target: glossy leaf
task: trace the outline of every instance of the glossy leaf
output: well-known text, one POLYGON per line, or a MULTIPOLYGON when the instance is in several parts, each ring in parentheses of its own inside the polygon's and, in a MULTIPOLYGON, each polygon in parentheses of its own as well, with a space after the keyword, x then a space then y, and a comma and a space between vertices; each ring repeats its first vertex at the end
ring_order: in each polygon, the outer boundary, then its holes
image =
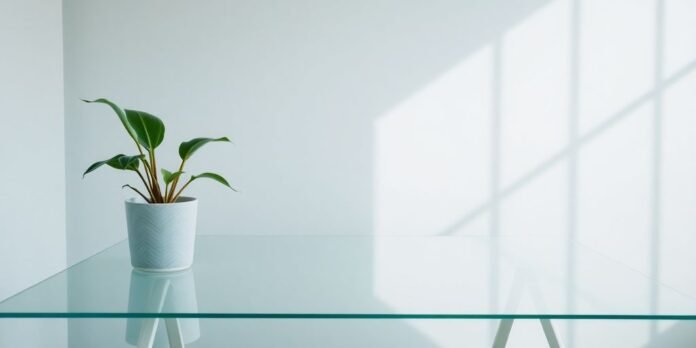
POLYGON ((221 137, 219 138, 195 138, 191 140, 181 143, 179 150, 179 155, 182 160, 186 160, 191 157, 194 152, 204 145, 211 142, 231 142, 227 137, 221 137))
MULTIPOLYGON (((86 171, 83 173, 83 177, 87 174, 97 169, 108 162, 110 160, 102 160, 104 161, 99 161, 94 163, 88 167, 86 171)), ((120 156, 122 155, 118 155, 116 156, 120 156)))
POLYGON ((84 102, 89 103, 101 103, 110 106, 117 115, 126 130, 130 136, 135 142, 136 138, 136 134, 135 131, 129 122, 124 111, 117 105, 109 100, 104 98, 100 98, 95 100, 83 100, 84 102))
POLYGON ((109 159, 101 161, 96 162, 89 166, 87 170, 83 173, 83 177, 87 174, 97 169, 105 164, 113 168, 121 170, 131 170, 135 171, 139 168, 140 160, 145 157, 141 155, 133 156, 128 156, 121 154, 119 154, 109 159))
POLYGON ((108 165, 116 169, 125 170, 131 170, 136 171, 139 167, 140 162, 144 157, 144 155, 137 155, 135 156, 121 156, 116 160, 111 160, 107 162, 107 166, 108 165))
POLYGON ((125 112, 128 122, 132 127, 135 132, 138 142, 148 150, 153 150, 161 144, 164 138, 165 131, 165 127, 162 121, 157 117, 146 112, 126 109, 125 112))
POLYGON ((162 176, 164 181, 167 185, 169 184, 180 176, 180 175, 184 173, 183 171, 179 171, 172 173, 165 169, 161 169, 162 176))
POLYGON ((198 175, 194 175, 191 177, 191 181, 193 181, 200 178, 208 178, 216 181, 228 187, 234 191, 238 191, 232 187, 227 181, 226 179, 219 175, 215 173, 205 172, 207 173, 202 173, 198 175))

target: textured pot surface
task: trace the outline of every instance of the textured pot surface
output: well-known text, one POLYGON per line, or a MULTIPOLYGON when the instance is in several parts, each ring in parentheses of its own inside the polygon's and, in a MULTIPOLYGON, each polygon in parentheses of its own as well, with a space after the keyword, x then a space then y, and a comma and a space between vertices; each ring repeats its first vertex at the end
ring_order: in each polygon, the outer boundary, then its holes
POLYGON ((180 197, 176 203, 162 204, 149 204, 135 198, 128 199, 125 203, 131 260, 132 267, 145 271, 175 271, 189 268, 193 262, 196 228, 197 206, 197 199, 188 197, 180 197))

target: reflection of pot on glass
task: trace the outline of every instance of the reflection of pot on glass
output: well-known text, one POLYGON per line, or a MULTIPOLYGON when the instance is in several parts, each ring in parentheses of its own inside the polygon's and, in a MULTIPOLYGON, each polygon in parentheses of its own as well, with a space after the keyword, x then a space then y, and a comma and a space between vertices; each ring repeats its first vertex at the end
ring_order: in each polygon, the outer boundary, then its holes
MULTIPOLYGON (((198 309, 194 278, 192 268, 181 272, 165 273, 152 273, 133 270, 131 276, 128 309, 130 313, 156 314, 163 313, 197 313, 198 309)), ((199 319, 157 318, 151 318, 143 317, 127 319, 126 340, 129 344, 139 347, 153 347, 157 336, 157 342, 164 342, 164 329, 157 334, 159 321, 164 321, 169 344, 170 347, 182 347, 186 344, 196 341, 200 336, 199 319)))

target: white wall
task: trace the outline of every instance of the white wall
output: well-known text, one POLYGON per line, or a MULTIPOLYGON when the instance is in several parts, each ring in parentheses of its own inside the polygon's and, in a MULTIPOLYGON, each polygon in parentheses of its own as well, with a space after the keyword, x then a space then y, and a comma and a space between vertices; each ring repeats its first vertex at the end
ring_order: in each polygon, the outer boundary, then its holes
POLYGON ((0 279, 0 300, 64 268, 66 263, 65 240, 65 167, 64 140, 61 1, 36 1, 13 0, 0 3, 0 96, 2 107, 0 114, 0 157, 3 163, 0 167, 0 250, 0 279))
POLYGON ((229 135, 236 145, 212 144, 198 152, 187 169, 192 173, 207 170, 222 172, 242 193, 234 194, 213 183, 197 182, 189 193, 200 197, 199 233, 283 234, 288 233, 373 233, 375 196, 376 122, 389 110, 490 41, 500 31, 519 22, 545 1, 529 0, 510 5, 503 1, 438 3, 428 6, 390 1, 354 1, 346 2, 300 1, 287 2, 207 1, 202 3, 186 1, 66 1, 64 5, 65 29, 67 176, 68 193, 68 259, 72 263, 125 236, 121 184, 134 181, 134 177, 102 169, 81 180, 81 173, 91 162, 121 152, 134 152, 133 146, 109 108, 81 103, 79 98, 109 97, 126 107, 146 110, 163 118, 168 129, 159 157, 165 166, 173 169, 178 163, 176 152, 179 142, 195 137, 229 135))
POLYGON ((178 142, 197 136, 231 135, 237 145, 214 144, 202 150, 190 163, 189 171, 216 170, 226 175, 243 193, 232 194, 211 183, 200 183, 190 191, 201 198, 199 233, 355 233, 412 234, 492 233, 569 235, 649 275, 671 276, 665 258, 688 262, 689 250, 667 256, 662 248, 686 245, 696 226, 696 211, 689 139, 696 137, 688 92, 696 58, 696 24, 686 14, 693 13, 693 2, 681 0, 604 1, 594 0, 532 0, 521 2, 438 2, 427 6, 391 1, 322 2, 309 0, 289 2, 85 1, 65 2, 66 103, 68 215, 68 261, 74 262, 126 236, 119 185, 136 180, 104 169, 81 181, 80 174, 90 162, 133 148, 110 109, 79 102, 79 98, 110 97, 127 107, 144 109, 162 117, 169 128, 159 156, 168 168, 175 167, 178 142))
MULTIPOLYGON (((601 248, 616 248, 623 238, 617 231, 628 231, 636 249, 648 251, 663 222, 657 200, 669 200, 662 186, 672 173, 681 172, 689 163, 666 163, 665 147, 674 139, 667 128, 685 100, 663 97, 692 76, 696 26, 688 17, 690 2, 679 0, 604 1, 590 0, 531 0, 523 2, 441 2, 427 6, 387 1, 357 1, 339 4, 306 0, 289 3, 208 1, 203 4, 180 1, 68 1, 65 5, 66 84, 69 260, 76 260, 125 236, 119 184, 135 179, 103 170, 81 181, 80 173, 92 161, 134 149, 109 109, 80 103, 78 98, 109 97, 128 107, 144 109, 163 117, 169 129, 160 157, 169 168, 175 167, 178 142, 197 136, 231 135, 236 146, 214 144, 200 152, 190 164, 189 171, 214 170, 226 174, 243 193, 232 194, 211 183, 200 182, 191 192, 201 198, 200 233, 463 233, 569 233, 601 248)), ((629 252, 628 263, 647 271, 647 254, 629 252)), ((678 187, 689 183, 685 175, 678 187)))
MULTIPOLYGON (((61 0, 2 0, 0 6, 0 136, 0 241, 0 300, 28 287, 63 269, 66 264, 65 204, 65 175, 61 0)), ((60 347, 67 343, 66 322, 62 320, 42 321, 5 319, 0 322, 0 347, 18 346, 20 341, 22 347, 60 347)))

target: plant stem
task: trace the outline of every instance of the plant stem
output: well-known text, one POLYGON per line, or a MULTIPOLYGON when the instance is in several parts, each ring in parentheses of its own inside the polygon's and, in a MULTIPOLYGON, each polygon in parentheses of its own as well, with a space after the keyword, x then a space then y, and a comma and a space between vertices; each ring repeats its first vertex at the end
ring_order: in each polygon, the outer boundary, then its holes
MULTIPOLYGON (((145 156, 141 146, 136 139, 133 139, 140 155, 144 157, 141 159, 148 175, 146 175, 147 180, 146 184, 144 180, 145 185, 150 195, 152 201, 153 200, 155 199, 151 177, 151 169, 149 164, 145 156)), ((138 173, 142 180, 142 176, 138 170, 138 173)))
POLYGON ((176 202, 176 201, 180 195, 193 180, 193 177, 191 177, 181 188, 177 193, 172 199, 171 202, 176 202))
POLYGON ((141 146, 135 138, 133 138, 133 139, 140 154, 140 155, 144 156, 144 154, 142 150, 142 147, 141 146))
POLYGON ((122 187, 127 187, 131 189, 140 195, 146 202, 151 203, 152 203, 152 201, 146 197, 145 196, 145 195, 135 188, 127 184, 122 187))
POLYGON ((155 201, 160 203, 164 203, 164 199, 162 195, 158 180, 157 174, 157 170, 155 154, 154 149, 150 149, 149 152, 151 163, 151 170, 152 180, 153 192, 156 194, 155 201))
POLYGON ((153 194, 151 189, 141 173, 140 172, 140 171, 136 169, 135 171, 142 181, 145 186, 147 190, 151 200, 152 200, 153 194))
MULTIPOLYGON (((172 202, 171 200, 173 197, 175 191, 178 184, 179 178, 181 174, 180 175, 176 177, 172 183, 169 191, 167 192, 166 188, 165 190, 166 194, 165 200, 168 202, 172 202)), ((178 170, 180 172, 182 172, 186 161, 185 159, 182 159, 181 163, 178 170)))
POLYGON ((149 190, 151 191, 150 187, 152 186, 150 175, 150 166, 146 159, 143 158, 142 161, 146 171, 146 176, 148 189, 149 190))

